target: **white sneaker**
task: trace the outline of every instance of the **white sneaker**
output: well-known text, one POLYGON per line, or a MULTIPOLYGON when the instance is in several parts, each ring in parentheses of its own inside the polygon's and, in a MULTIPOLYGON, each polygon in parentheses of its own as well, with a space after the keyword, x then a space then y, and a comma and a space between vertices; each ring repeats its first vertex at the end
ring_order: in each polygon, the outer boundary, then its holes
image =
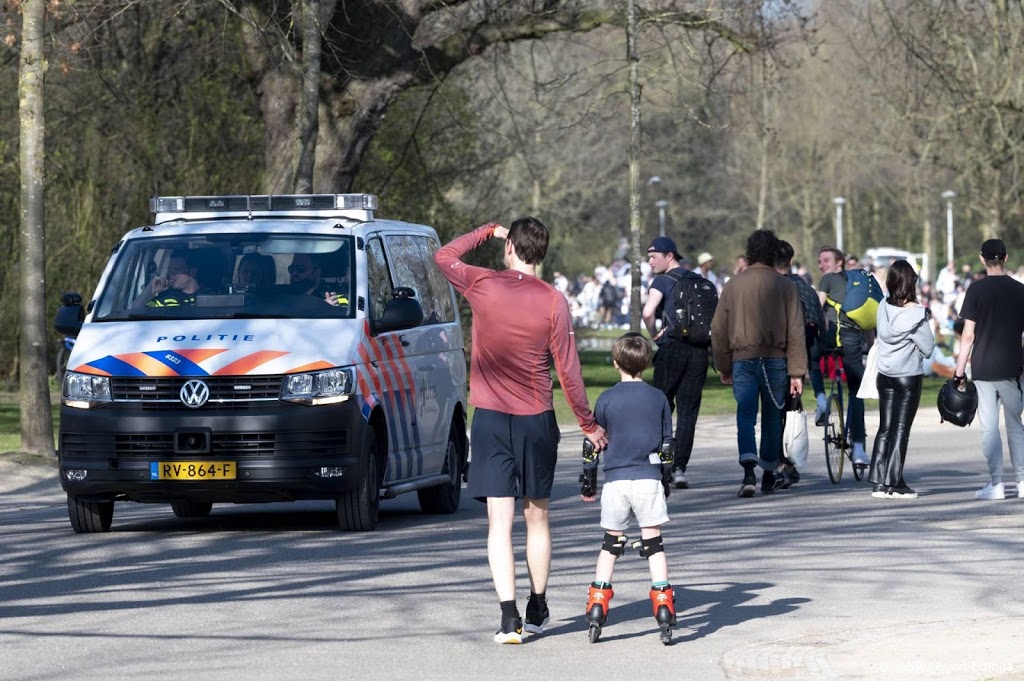
POLYGON ((1024 499, 1024 481, 1022 481, 1017 483, 1017 493, 1018 499, 1024 499))
POLYGON ((853 463, 856 465, 870 465, 870 458, 867 454, 863 444, 864 443, 854 442, 853 451, 853 463))
MULTIPOLYGON (((1005 499, 1005 489, 1003 483, 995 484, 989 483, 975 494, 976 499, 985 500, 1001 500, 1005 499)), ((1020 487, 1018 484, 1018 494, 1020 497, 1020 487)))

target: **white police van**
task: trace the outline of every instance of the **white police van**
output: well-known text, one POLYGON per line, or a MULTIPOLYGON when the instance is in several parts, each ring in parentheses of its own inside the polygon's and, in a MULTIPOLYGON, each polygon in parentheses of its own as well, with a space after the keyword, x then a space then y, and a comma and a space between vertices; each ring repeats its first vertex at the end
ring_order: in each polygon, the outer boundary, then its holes
POLYGON ((374 218, 378 198, 365 194, 157 197, 150 201, 155 224, 131 231, 116 245, 92 299, 83 307, 79 294, 65 294, 54 325, 59 332, 77 337, 63 382, 58 456, 61 484, 67 494, 70 522, 76 533, 109 531, 116 500, 168 504, 179 518, 208 516, 213 504, 318 499, 334 500, 341 529, 373 530, 378 521, 380 499, 416 490, 424 513, 453 513, 458 507, 468 451, 466 435, 466 358, 454 291, 433 264, 431 255, 441 245, 433 228, 374 218))

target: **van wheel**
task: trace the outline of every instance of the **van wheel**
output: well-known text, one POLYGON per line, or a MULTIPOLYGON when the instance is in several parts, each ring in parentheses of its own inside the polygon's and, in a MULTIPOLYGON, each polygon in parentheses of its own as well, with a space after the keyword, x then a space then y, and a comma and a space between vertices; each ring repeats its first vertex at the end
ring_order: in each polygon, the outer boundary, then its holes
POLYGON ((458 435, 454 423, 450 430, 444 464, 442 472, 448 475, 449 481, 444 484, 418 490, 419 503, 423 512, 433 514, 451 514, 457 510, 460 502, 462 485, 462 459, 458 435))
POLYGON ((114 504, 113 500, 100 502, 83 500, 69 494, 67 500, 70 523, 75 533, 88 533, 107 532, 111 528, 114 504))
POLYGON ((377 441, 373 428, 368 428, 364 436, 362 462, 362 476, 357 486, 342 493, 336 500, 336 510, 340 529, 344 531, 374 531, 379 519, 380 490, 377 460, 377 441))
POLYGON ((203 518, 208 517, 212 509, 212 503, 188 501, 180 501, 176 502, 171 502, 171 508, 175 516, 179 518, 203 518))

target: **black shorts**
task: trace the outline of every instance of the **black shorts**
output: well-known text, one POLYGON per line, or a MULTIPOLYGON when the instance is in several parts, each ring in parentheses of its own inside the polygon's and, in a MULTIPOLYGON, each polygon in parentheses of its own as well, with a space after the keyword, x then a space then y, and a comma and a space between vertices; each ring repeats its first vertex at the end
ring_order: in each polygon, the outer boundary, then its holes
POLYGON ((551 494, 560 435, 553 411, 527 416, 512 415, 496 411, 477 408, 474 413, 471 430, 472 462, 469 471, 467 493, 481 502, 490 497, 525 497, 538 500, 549 498, 551 494))

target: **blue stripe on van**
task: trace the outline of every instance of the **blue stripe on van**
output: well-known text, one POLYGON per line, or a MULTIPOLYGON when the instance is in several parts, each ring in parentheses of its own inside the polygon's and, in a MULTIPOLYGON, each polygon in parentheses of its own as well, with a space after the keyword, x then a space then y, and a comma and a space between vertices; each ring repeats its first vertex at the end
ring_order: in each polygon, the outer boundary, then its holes
POLYGON ((191 360, 173 351, 152 351, 143 353, 173 369, 181 376, 203 376, 210 374, 200 366, 191 360))
POLYGON ((147 375, 143 371, 128 363, 113 356, 106 356, 106 357, 87 363, 86 366, 90 366, 105 372, 113 377, 136 376, 143 376, 147 375))

